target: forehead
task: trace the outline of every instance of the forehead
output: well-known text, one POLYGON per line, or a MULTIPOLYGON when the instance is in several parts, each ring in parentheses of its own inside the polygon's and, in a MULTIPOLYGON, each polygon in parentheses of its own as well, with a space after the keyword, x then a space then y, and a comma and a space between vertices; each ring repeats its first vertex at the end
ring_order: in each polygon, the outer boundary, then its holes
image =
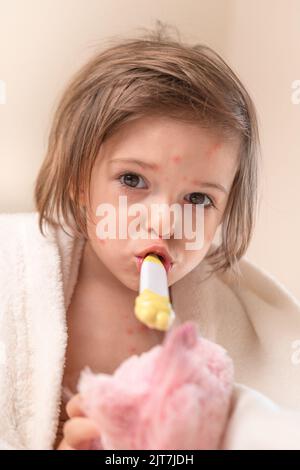
POLYGON ((183 167, 188 168, 192 171, 196 170, 201 171, 205 168, 207 172, 225 165, 233 166, 237 164, 239 141, 237 137, 225 138, 219 131, 205 128, 199 123, 182 122, 173 118, 153 116, 148 116, 123 124, 119 130, 103 143, 103 156, 107 161, 117 158, 128 158, 137 159, 156 166, 164 165, 177 167, 179 169, 183 167))

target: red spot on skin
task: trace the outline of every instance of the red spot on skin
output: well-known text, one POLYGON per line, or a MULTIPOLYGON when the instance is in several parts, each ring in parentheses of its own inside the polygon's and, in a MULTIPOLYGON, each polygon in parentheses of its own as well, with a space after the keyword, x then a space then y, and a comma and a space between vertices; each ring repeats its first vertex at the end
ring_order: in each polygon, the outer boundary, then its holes
POLYGON ((137 328, 137 331, 141 332, 145 332, 147 330, 147 326, 141 323, 137 328))
POLYGON ((159 164, 155 164, 154 162, 153 167, 154 171, 156 171, 160 170, 160 165, 159 164))
POLYGON ((187 177, 185 176, 183 176, 182 180, 185 181, 187 180, 187 177))
POLYGON ((180 163, 182 161, 182 157, 180 156, 175 156, 171 157, 171 160, 176 164, 180 163))
POLYGON ((134 331, 133 328, 127 328, 126 330, 127 334, 132 335, 134 331))
POLYGON ((129 348, 129 353, 132 354, 136 354, 137 352, 137 351, 136 347, 132 346, 129 348))
POLYGON ((221 142, 217 142, 219 143, 216 143, 208 150, 207 155, 208 158, 212 157, 215 152, 216 154, 216 152, 221 146, 221 142))

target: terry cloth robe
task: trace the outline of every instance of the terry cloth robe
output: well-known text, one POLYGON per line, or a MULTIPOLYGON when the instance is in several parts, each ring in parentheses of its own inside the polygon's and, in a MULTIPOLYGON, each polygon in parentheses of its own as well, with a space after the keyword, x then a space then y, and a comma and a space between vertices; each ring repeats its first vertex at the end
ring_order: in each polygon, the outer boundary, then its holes
MULTIPOLYGON (((84 241, 67 235, 61 228, 48 226, 46 238, 42 236, 38 227, 38 212, 0 215, 0 449, 53 449, 60 410, 61 390, 68 334, 66 320, 66 314, 76 282, 84 241)), ((257 436, 259 429, 253 423, 254 416, 263 417, 266 410, 276 406, 293 409, 293 415, 299 419, 288 425, 289 417, 283 414, 281 430, 285 437, 296 428, 300 437, 300 366, 297 353, 300 337, 300 304, 280 283, 244 257, 239 263, 242 276, 238 283, 231 273, 215 274, 205 281, 207 261, 203 260, 195 269, 171 287, 173 307, 176 314, 176 323, 188 320, 197 321, 201 335, 222 345, 234 360, 236 389, 229 430, 225 440, 226 449, 252 446, 252 437, 243 439, 252 428, 257 436), (249 412, 253 419, 248 428, 249 412), (249 388, 251 394, 243 393, 249 388)), ((275 433, 271 445, 283 445, 275 439, 277 422, 268 430, 275 433)))

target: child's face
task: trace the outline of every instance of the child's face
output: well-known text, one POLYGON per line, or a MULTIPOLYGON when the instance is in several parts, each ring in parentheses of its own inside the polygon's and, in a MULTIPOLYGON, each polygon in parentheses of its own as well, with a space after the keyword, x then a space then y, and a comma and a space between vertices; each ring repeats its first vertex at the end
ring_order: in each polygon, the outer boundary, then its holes
MULTIPOLYGON (((195 124, 185 123, 166 117, 148 116, 141 119, 127 123, 116 133, 102 144, 100 152, 93 169, 90 191, 91 195, 91 206, 87 207, 90 215, 87 226, 89 238, 89 245, 101 273, 110 272, 124 285, 137 292, 139 288, 139 274, 137 266, 137 255, 158 241, 165 246, 175 262, 168 275, 169 286, 181 279, 202 261, 209 249, 218 226, 221 222, 237 167, 238 140, 227 142, 219 136, 195 124), (153 229, 154 219, 148 219, 147 225, 139 228, 145 233, 149 232, 149 237, 136 240, 130 238, 118 239, 118 222, 116 226, 117 239, 100 240, 96 234, 96 227, 101 218, 96 216, 96 210, 100 203, 108 203, 116 208, 117 222, 119 219, 119 196, 127 196, 127 205, 141 203, 151 212, 151 204, 167 204, 169 207, 176 203, 181 205, 197 203, 206 206, 204 210, 204 242, 202 248, 197 250, 186 250, 186 243, 192 240, 184 238, 176 239, 172 236, 172 231, 162 232, 161 214, 155 222, 160 229, 159 233, 151 232, 156 239, 150 238, 150 233, 153 229), (206 186, 200 183, 217 183, 225 187, 226 193, 216 188, 206 186), (131 159, 139 160, 141 164, 130 162, 131 159), (212 200, 216 207, 209 207, 212 200), (167 239, 158 238, 170 234, 167 239)), ((127 217, 128 225, 135 217, 127 217)))

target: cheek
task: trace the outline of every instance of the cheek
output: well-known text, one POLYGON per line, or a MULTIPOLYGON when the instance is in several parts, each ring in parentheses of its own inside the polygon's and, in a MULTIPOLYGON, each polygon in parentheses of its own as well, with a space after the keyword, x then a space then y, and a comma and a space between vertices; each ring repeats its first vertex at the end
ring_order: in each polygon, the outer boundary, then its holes
POLYGON ((203 244, 201 248, 200 249, 192 250, 184 250, 184 264, 186 272, 189 272, 197 266, 205 257, 210 248, 212 240, 214 237, 214 233, 209 231, 204 233, 206 234, 205 235, 203 244))
POLYGON ((121 268, 123 269, 123 260, 119 255, 125 250, 122 244, 123 240, 117 240, 105 239, 104 241, 97 238, 89 241, 93 248, 95 254, 99 261, 101 261, 109 270, 117 275, 121 268))
POLYGON ((215 236, 217 228, 215 227, 211 228, 209 228, 205 233, 205 243, 207 244, 211 244, 215 236))
POLYGON ((193 250, 184 250, 184 253, 181 262, 179 267, 178 265, 178 273, 179 279, 182 278, 192 271, 195 267, 199 265, 205 257, 206 254, 208 250, 206 241, 201 249, 193 250))
MULTIPOLYGON (((214 209, 204 210, 203 218, 197 219, 196 213, 189 214, 185 220, 188 225, 187 226, 188 231, 192 229, 193 240, 189 239, 187 235, 183 237, 182 242, 184 245, 196 239, 196 232, 198 234, 197 239, 200 241, 203 234, 204 238, 204 246, 212 241, 215 235, 219 222, 219 216, 214 209), (202 222, 204 225, 203 227, 202 222)), ((184 225, 183 228, 183 234, 188 234, 184 230, 184 225)))
MULTIPOLYGON (((214 214, 211 212, 205 219, 204 231, 205 235, 205 242, 211 242, 213 239, 216 231, 218 227, 218 217, 214 214)), ((210 210, 213 211, 213 209, 210 210)))
POLYGON ((96 216, 96 212, 99 205, 104 204, 110 204, 115 207, 118 207, 119 195, 120 194, 117 184, 116 186, 113 182, 105 181, 100 180, 97 186, 94 182, 91 187, 91 195, 90 193, 91 201, 90 210, 95 220, 96 216))

